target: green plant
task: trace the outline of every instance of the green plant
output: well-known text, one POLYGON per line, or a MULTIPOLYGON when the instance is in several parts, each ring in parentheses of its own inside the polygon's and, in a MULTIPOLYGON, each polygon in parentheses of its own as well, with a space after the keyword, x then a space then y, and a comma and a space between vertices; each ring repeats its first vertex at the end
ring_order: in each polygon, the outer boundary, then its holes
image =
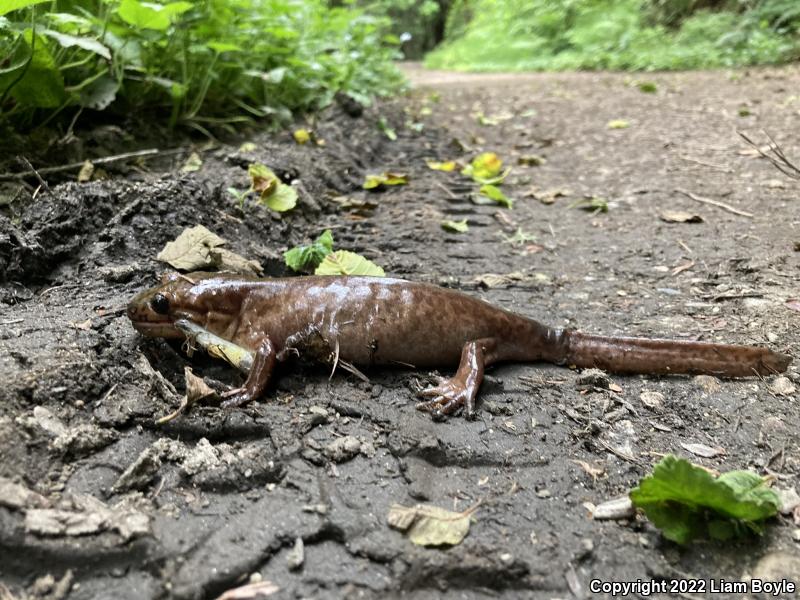
POLYGON ((366 104, 372 96, 391 93, 402 81, 391 61, 397 56, 397 42, 385 34, 389 23, 350 6, 331 8, 323 0, 202 0, 153 3, 136 0, 50 0, 46 6, 36 4, 42 0, 7 0, 0 9, 0 55, 7 58, 0 63, 0 118, 11 120, 20 129, 49 121, 64 110, 107 109, 121 113, 148 111, 154 118, 204 129, 210 125, 232 124, 247 119, 287 120, 293 112, 313 111, 329 103, 341 91, 366 104))
POLYGON ((450 28, 445 43, 425 57, 429 67, 477 70, 545 70, 590 69, 655 70, 723 67, 782 62, 800 56, 800 4, 793 0, 744 0, 737 2, 709 0, 510 0, 463 0, 453 6, 463 15, 465 6, 469 6, 471 18, 466 24, 450 28))

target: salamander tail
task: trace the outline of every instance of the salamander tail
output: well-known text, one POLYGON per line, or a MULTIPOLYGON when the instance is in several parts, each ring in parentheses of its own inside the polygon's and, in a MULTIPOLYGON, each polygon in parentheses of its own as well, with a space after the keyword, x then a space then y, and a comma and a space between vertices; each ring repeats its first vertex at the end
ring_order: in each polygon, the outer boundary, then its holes
POLYGON ((670 340, 597 336, 574 331, 566 331, 565 353, 562 358, 563 363, 580 367, 594 367, 616 373, 665 374, 706 374, 725 377, 743 377, 757 375, 765 375, 784 372, 792 360, 791 356, 760 347, 670 340))

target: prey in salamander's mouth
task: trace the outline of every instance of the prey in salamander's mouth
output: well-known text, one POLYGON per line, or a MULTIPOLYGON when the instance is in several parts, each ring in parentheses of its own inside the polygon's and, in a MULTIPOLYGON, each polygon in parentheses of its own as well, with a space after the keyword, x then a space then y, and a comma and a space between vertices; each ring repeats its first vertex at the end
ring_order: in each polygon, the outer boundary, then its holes
POLYGON ((474 416, 476 397, 487 365, 505 361, 527 362, 540 361, 575 367, 594 367, 620 374, 707 374, 724 377, 743 377, 784 372, 792 357, 762 347, 673 340, 603 336, 549 327, 529 318, 502 309, 467 294, 431 285, 388 278, 339 276, 317 276, 265 279, 210 273, 165 275, 161 284, 134 297, 126 311, 136 330, 148 337, 185 338, 186 322, 254 354, 245 385, 231 392, 224 406, 240 406, 262 395, 277 364, 296 354, 335 355, 336 361, 353 366, 400 365, 419 367, 458 367, 454 376, 420 392, 427 399, 416 407, 442 417, 463 409, 468 417, 474 416))

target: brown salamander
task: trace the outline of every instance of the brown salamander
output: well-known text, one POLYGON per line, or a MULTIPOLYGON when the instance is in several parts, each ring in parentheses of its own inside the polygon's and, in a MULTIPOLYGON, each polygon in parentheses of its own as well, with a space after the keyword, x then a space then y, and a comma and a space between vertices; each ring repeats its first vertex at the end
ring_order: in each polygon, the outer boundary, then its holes
POLYGON ((591 335, 572 330, 551 328, 536 321, 493 306, 481 300, 453 290, 396 279, 363 277, 307 277, 263 279, 208 273, 166 275, 160 285, 136 295, 126 310, 136 330, 149 337, 182 338, 186 336, 173 324, 185 319, 256 354, 246 384, 231 393, 224 406, 241 406, 262 394, 276 365, 292 354, 313 350, 318 355, 320 339, 335 358, 356 365, 399 365, 426 367, 458 365, 455 376, 421 392, 428 400, 417 407, 445 416, 464 406, 467 416, 474 415, 476 394, 483 378, 485 366, 502 361, 542 361, 579 367, 594 367, 617 373, 668 374, 711 374, 728 378, 784 372, 791 361, 790 356, 759 347, 696 342, 591 335))

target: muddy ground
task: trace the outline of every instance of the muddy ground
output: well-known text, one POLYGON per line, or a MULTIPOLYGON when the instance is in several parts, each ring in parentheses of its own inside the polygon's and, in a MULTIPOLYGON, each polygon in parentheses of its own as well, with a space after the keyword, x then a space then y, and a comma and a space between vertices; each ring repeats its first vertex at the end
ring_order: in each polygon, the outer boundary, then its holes
POLYGON ((235 412, 203 405, 161 427, 154 422, 177 406, 184 390, 183 367, 234 386, 240 380, 231 368, 200 355, 188 360, 178 346, 137 336, 123 312, 126 301, 169 268, 154 259, 158 251, 186 227, 201 223, 228 241, 228 248, 260 262, 267 275, 285 275, 281 251, 331 228, 338 248, 360 252, 394 276, 449 285, 555 326, 598 332, 765 345, 800 356, 798 268, 800 264, 800 183, 784 176, 740 140, 737 129, 763 140, 764 130, 800 163, 800 69, 792 68, 713 73, 484 76, 430 73, 408 67, 419 88, 411 96, 352 116, 335 106, 314 126, 325 147, 296 146, 288 132, 248 136, 257 149, 243 152, 238 145, 182 145, 175 154, 107 166, 109 180, 59 183, 57 176, 31 200, 34 177, 21 192, 6 182, 0 236, 0 477, 0 582, 1 598, 211 598, 247 581, 272 581, 283 598, 464 597, 580 598, 590 596, 590 582, 688 578, 789 577, 800 584, 800 534, 789 515, 774 519, 763 536, 723 544, 701 541, 684 549, 663 539, 645 520, 595 521, 590 506, 626 494, 664 453, 672 452, 719 471, 744 467, 775 476, 777 487, 794 488, 800 475, 798 360, 783 380, 635 376, 610 378, 610 389, 582 382, 579 372, 550 365, 506 365, 491 369, 480 393, 478 420, 435 421, 414 409, 414 391, 429 373, 399 370, 369 371, 369 384, 345 373, 299 365, 285 371, 262 401, 235 412), (418 548, 385 523, 390 505, 420 502, 460 511, 481 503, 466 541, 447 550, 418 548), (516 200, 513 210, 473 203, 474 185, 456 173, 429 171, 424 159, 468 159, 481 150, 493 150, 514 167, 503 188, 516 200), (300 179, 300 206, 280 216, 250 202, 239 208, 225 188, 246 188, 249 163, 266 162, 286 180, 300 179), (376 194, 360 190, 365 172, 409 172, 411 184, 376 194), (609 212, 589 212, 570 205, 589 196, 606 200, 609 212), (470 228, 464 235, 442 231, 440 221, 467 218, 470 228), (703 222, 665 222, 662 211, 688 211, 703 222), (342 208, 337 196, 376 203, 372 210, 342 208), (682 443, 719 448, 713 459, 692 455, 682 443), (179 171, 192 150, 204 159, 197 172, 179 171), (382 114, 398 134, 391 142, 375 124, 382 114), (676 190, 725 203, 740 214, 692 198, 676 190), (518 158, 534 154, 544 163, 521 167, 518 158), (656 83, 655 94, 639 91, 642 79, 656 83))

